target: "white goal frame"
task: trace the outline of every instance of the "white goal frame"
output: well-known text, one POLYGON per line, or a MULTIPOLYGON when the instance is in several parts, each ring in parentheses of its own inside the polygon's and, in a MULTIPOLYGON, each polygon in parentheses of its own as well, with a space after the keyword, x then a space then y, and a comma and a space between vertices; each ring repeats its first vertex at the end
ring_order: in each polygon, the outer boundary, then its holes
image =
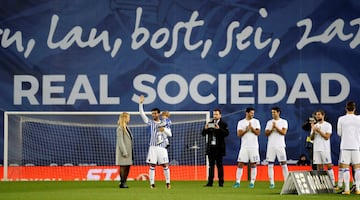
MULTIPOLYGON (((119 115, 123 112, 127 112, 131 115, 139 115, 139 112, 127 111, 118 111, 114 112, 106 111, 90 111, 92 112, 85 111, 81 111, 77 112, 73 111, 54 111, 56 112, 50 111, 5 111, 4 114, 4 149, 3 160, 4 158, 3 165, 3 181, 8 181, 9 153, 9 115, 20 115, 24 116, 29 115, 81 115, 95 115, 99 114, 104 115, 119 115)), ((210 121, 210 111, 169 111, 171 115, 205 115, 206 117, 206 122, 210 121)), ((147 116, 151 115, 151 112, 145 112, 147 116)), ((195 153, 195 161, 196 159, 196 148, 195 150, 196 143, 194 147, 195 153)), ((208 162, 206 158, 206 166, 208 166, 208 162)), ((116 126, 116 124, 113 125, 116 126)))

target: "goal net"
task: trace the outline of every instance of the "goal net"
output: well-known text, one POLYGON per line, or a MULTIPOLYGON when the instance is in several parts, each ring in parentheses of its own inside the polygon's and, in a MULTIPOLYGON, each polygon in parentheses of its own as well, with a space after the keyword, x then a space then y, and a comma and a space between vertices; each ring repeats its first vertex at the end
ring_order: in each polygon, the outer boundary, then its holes
MULTIPOLYGON (((4 112, 4 147, 3 180, 119 180, 119 167, 115 165, 116 131, 118 118, 121 112, 4 112)), ((206 172, 205 139, 200 133, 205 123, 210 117, 210 111, 190 111, 186 112, 170 111, 171 125, 173 136, 169 138, 171 144, 168 148, 172 180, 206 180, 206 172)), ((149 145, 150 135, 138 112, 129 112, 131 119, 129 126, 133 134, 134 148, 134 164, 130 170, 129 179, 139 179, 143 180, 148 178, 148 166, 146 162, 146 158, 149 145)), ((156 174, 156 180, 163 180, 163 173, 161 168, 157 167, 156 174)), ((146 112, 147 116, 151 118, 150 112, 146 112)))

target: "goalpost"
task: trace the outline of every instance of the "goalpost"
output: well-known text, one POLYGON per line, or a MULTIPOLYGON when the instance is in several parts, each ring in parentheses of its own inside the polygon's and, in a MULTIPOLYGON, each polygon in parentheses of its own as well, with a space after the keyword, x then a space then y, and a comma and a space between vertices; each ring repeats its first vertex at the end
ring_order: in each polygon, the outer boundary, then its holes
MULTIPOLYGON (((12 180, 119 180, 118 168, 115 164, 116 133, 117 121, 121 112, 4 112, 4 146, 3 181, 12 180)), ((200 134, 205 123, 210 120, 210 111, 170 111, 171 126, 173 135, 170 139, 169 157, 172 180, 206 180, 206 173, 205 138, 200 134)), ((129 126, 133 134, 134 148, 134 164, 130 169, 129 179, 148 179, 148 167, 146 160, 150 135, 138 112, 128 112, 131 117, 129 126)), ((157 170, 156 180, 163 180, 162 170, 157 170)), ((151 118, 150 112, 146 112, 147 116, 151 118)))

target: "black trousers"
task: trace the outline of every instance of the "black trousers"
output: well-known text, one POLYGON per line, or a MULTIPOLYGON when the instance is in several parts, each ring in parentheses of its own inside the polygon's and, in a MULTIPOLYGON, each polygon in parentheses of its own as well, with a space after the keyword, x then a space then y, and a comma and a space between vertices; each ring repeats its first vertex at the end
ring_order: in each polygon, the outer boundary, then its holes
POLYGON ((208 184, 211 185, 213 184, 215 163, 218 171, 219 186, 222 186, 224 183, 224 177, 223 160, 223 156, 215 153, 210 153, 208 154, 209 164, 209 168, 208 175, 209 173, 208 180, 208 184))

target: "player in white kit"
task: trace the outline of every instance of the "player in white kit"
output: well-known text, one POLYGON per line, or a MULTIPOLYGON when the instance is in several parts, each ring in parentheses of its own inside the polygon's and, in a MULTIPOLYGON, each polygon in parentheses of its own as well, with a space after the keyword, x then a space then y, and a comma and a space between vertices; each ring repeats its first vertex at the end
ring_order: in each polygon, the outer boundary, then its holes
POLYGON ((352 164, 355 172, 356 189, 355 193, 360 195, 360 117, 355 115, 356 106, 355 102, 351 101, 346 103, 346 115, 342 116, 338 118, 337 127, 337 132, 341 139, 340 148, 341 158, 340 162, 343 167, 343 174, 345 189, 343 193, 347 195, 350 194, 350 178, 349 165, 352 164))
POLYGON ((146 116, 143 108, 144 96, 141 94, 139 102, 139 111, 144 123, 148 124, 149 131, 150 135, 149 149, 146 162, 150 164, 149 174, 150 184, 150 188, 155 188, 155 168, 157 164, 162 165, 163 167, 166 185, 166 188, 171 189, 170 180, 170 174, 168 152, 166 148, 167 144, 164 142, 158 143, 158 135, 162 134, 166 134, 167 137, 171 137, 172 133, 170 127, 165 127, 161 125, 160 115, 160 111, 157 107, 151 110, 151 114, 153 119, 151 120, 146 116))
POLYGON ((332 168, 333 166, 331 156, 331 154, 330 137, 332 133, 332 126, 329 122, 325 121, 325 113, 323 110, 319 110, 315 112, 316 122, 317 123, 311 122, 311 135, 310 137, 312 141, 313 139, 313 163, 317 165, 317 170, 324 170, 324 166, 326 165, 327 167, 327 171, 330 178, 334 187, 335 187, 335 181, 334 172, 332 168))
POLYGON ((287 132, 288 128, 288 123, 286 119, 280 118, 281 111, 279 107, 273 107, 271 111, 272 117, 273 119, 269 120, 266 125, 265 130, 265 134, 268 138, 267 148, 266 159, 268 163, 268 173, 270 184, 269 188, 271 189, 275 188, 274 175, 274 167, 275 159, 277 158, 281 165, 282 169, 282 173, 285 181, 288 175, 287 158, 285 148, 286 147, 285 140, 285 136, 287 132))
POLYGON ((250 182, 249 187, 254 189, 254 184, 256 179, 257 171, 257 164, 260 161, 259 150, 258 136, 260 135, 260 131, 261 129, 259 120, 254 118, 255 109, 250 107, 246 109, 246 114, 245 118, 239 121, 237 127, 237 133, 238 137, 241 137, 241 147, 239 151, 238 158, 237 163, 238 161, 238 167, 236 173, 236 181, 232 188, 239 188, 241 179, 243 172, 243 168, 244 164, 249 162, 251 167, 250 176, 250 182))

